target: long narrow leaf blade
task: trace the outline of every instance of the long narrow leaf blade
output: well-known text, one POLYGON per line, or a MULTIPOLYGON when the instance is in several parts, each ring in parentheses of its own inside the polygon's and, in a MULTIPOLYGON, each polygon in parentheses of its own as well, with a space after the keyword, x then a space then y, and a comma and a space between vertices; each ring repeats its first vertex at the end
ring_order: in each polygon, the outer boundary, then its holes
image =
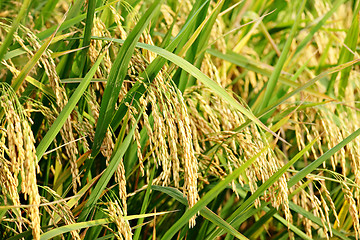
POLYGON ((78 102, 87 88, 96 71, 102 60, 105 55, 105 52, 103 52, 86 75, 83 80, 76 89, 69 100, 67 104, 63 109, 50 128, 36 149, 36 155, 39 162, 41 158, 64 124, 67 118, 68 118, 78 102))
POLYGON ((338 151, 345 146, 350 142, 360 135, 360 128, 359 128, 338 144, 334 147, 330 149, 314 161, 300 171, 294 176, 290 179, 288 183, 288 187, 292 187, 293 186, 308 174, 315 170, 318 167, 325 161, 338 151))
MULTIPOLYGON (((240 233, 235 229, 228 223, 208 208, 204 207, 201 211, 200 209, 200 215, 212 222, 217 226, 227 232, 231 234, 239 239, 248 239, 240 233)), ((175 188, 170 187, 166 187, 154 185, 150 187, 155 190, 160 191, 167 194, 183 204, 187 206, 188 206, 187 200, 179 190, 175 188)))
POLYGON ((302 13, 305 6, 306 0, 302 0, 301 6, 298 12, 293 26, 292 27, 290 34, 286 41, 284 48, 278 61, 273 72, 268 81, 264 97, 260 106, 260 107, 259 111, 267 107, 271 99, 274 90, 279 78, 282 69, 284 65, 287 58, 287 56, 289 52, 291 44, 297 30, 297 26, 299 25, 302 13))
POLYGON ((151 19, 157 11, 160 6, 160 0, 155 0, 151 7, 149 8, 139 21, 132 31, 128 36, 120 50, 116 59, 111 69, 101 104, 98 123, 97 124, 94 141, 92 149, 92 156, 95 156, 99 153, 101 145, 105 136, 107 130, 111 122, 115 112, 115 107, 122 84, 127 73, 128 66, 136 44, 142 33, 147 26, 151 19))
POLYGON ((218 193, 225 189, 229 183, 235 179, 244 172, 246 168, 250 166, 258 157, 268 149, 266 146, 264 149, 248 160, 224 179, 220 182, 202 197, 192 208, 188 209, 178 221, 164 234, 163 239, 171 239, 195 214, 202 209, 216 197, 218 193))
MULTIPOLYGON (((251 120, 270 133, 274 136, 278 138, 282 141, 286 143, 286 140, 279 136, 262 123, 259 119, 255 117, 253 113, 248 110, 237 101, 224 89, 218 84, 203 73, 197 68, 184 59, 166 50, 159 47, 141 43, 138 43, 137 46, 153 52, 161 56, 177 65, 182 68, 193 76, 214 92, 217 95, 229 103, 233 107, 238 110, 251 120)), ((112 41, 120 43, 123 43, 123 41, 117 39, 107 38, 93 37, 93 39, 105 40, 112 41)))
POLYGON ((118 168, 120 161, 123 161, 123 157, 130 144, 131 143, 136 126, 136 123, 131 129, 130 131, 124 140, 116 150, 116 151, 111 159, 109 164, 90 195, 80 215, 78 220, 81 221, 85 221, 93 207, 94 207, 96 203, 100 197, 103 191, 106 187, 117 168, 118 168))
MULTIPOLYGON (((266 190, 278 180, 287 170, 292 165, 311 148, 316 141, 318 139, 315 139, 311 142, 303 149, 297 154, 286 164, 273 175, 264 183, 257 189, 255 193, 250 196, 228 219, 229 220, 231 224, 235 224, 236 226, 236 221, 241 218, 243 212, 250 207, 253 202, 262 195, 265 190, 266 190)), ((218 230, 211 236, 217 236, 221 235, 224 231, 218 230)))
POLYGON ((31 2, 31 0, 24 0, 22 4, 19 12, 16 18, 13 22, 11 27, 4 40, 0 46, 0 63, 3 58, 7 50, 7 49, 11 43, 13 38, 13 35, 17 29, 21 21, 25 16, 29 6, 31 2))

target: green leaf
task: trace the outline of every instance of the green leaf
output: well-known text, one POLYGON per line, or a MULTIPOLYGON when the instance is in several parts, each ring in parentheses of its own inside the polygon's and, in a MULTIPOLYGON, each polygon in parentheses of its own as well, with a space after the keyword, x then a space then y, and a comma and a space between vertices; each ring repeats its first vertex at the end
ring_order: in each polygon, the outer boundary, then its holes
POLYGON ((128 67, 130 61, 136 44, 139 38, 146 27, 159 8, 161 0, 155 0, 151 7, 150 7, 142 17, 128 36, 120 50, 114 62, 109 75, 104 93, 102 99, 99 116, 92 148, 92 156, 96 156, 99 152, 104 138, 108 128, 114 116, 115 112, 115 106, 118 99, 119 94, 122 84, 127 73, 128 67))
MULTIPOLYGON (((225 54, 221 53, 221 52, 214 49, 207 49, 207 52, 212 55, 219 58, 234 64, 242 67, 250 71, 255 71, 253 72, 259 73, 265 76, 270 77, 274 69, 272 66, 266 64, 247 57, 241 55, 231 51, 229 51, 225 54)), ((296 75, 292 76, 292 75, 286 72, 282 71, 279 77, 278 81, 287 86, 297 88, 302 85, 290 79, 295 79, 296 75)), ((318 92, 311 89, 303 89, 308 93, 318 97, 328 99, 333 99, 326 95, 318 92)))
MULTIPOLYGON (((177 65, 182 68, 204 84, 207 87, 213 91, 217 95, 227 102, 233 107, 238 110, 251 120, 274 136, 278 138, 283 142, 287 143, 285 140, 272 131, 266 126, 248 110, 237 101, 224 89, 220 86, 214 81, 212 80, 198 69, 184 59, 164 49, 154 46, 142 43, 138 43, 137 46, 144 49, 151 51, 161 56, 177 65)), ((100 37, 93 37, 93 39, 102 40, 112 41, 122 43, 123 41, 116 39, 100 37)))
POLYGON ((273 72, 272 73, 267 83, 265 94, 262 100, 260 107, 257 112, 258 112, 267 107, 268 106, 274 92, 275 86, 276 86, 282 69, 288 57, 287 56, 289 52, 290 48, 292 42, 296 32, 305 6, 306 0, 303 0, 300 7, 290 33, 287 39, 283 50, 273 72))
POLYGON ((25 79, 32 69, 38 62, 40 58, 43 54, 48 48, 56 34, 61 25, 61 22, 57 27, 55 31, 53 33, 37 51, 30 60, 26 64, 22 69, 19 74, 13 81, 11 85, 13 88, 16 93, 20 87, 25 79))
POLYGON ((200 211, 218 195, 222 191, 226 188, 228 184, 232 182, 235 179, 241 174, 263 153, 269 148, 265 147, 265 148, 248 160, 238 168, 236 169, 229 175, 223 180, 221 181, 214 187, 203 196, 192 208, 188 209, 178 221, 164 234, 163 239, 171 239, 184 225, 188 223, 188 222, 196 213, 200 211))
POLYGON ((288 187, 292 187, 293 186, 302 179, 306 177, 306 175, 310 173, 316 169, 318 167, 325 161, 342 148, 346 146, 346 145, 357 137, 359 136, 360 132, 360 128, 359 128, 334 147, 330 149, 322 155, 319 158, 312 162, 307 166, 300 171, 294 176, 290 179, 288 183, 288 187))
MULTIPOLYGON (((120 161, 123 161, 123 157, 131 142, 133 137, 134 132, 136 127, 137 122, 131 129, 128 134, 124 140, 115 151, 112 156, 110 160, 109 164, 102 175, 89 197, 78 219, 80 221, 85 221, 98 200, 109 182, 120 163, 120 161)), ((138 121, 141 115, 140 114, 137 121, 138 121)))
MULTIPOLYGON (((323 226, 322 221, 320 218, 314 216, 310 211, 306 211, 306 210, 290 201, 289 204, 290 209, 302 215, 306 218, 317 224, 317 225, 322 227, 323 226)), ((340 232, 332 227, 332 230, 333 234, 345 240, 351 240, 346 235, 340 232)))
MULTIPOLYGON (((146 190, 144 198, 140 212, 140 214, 144 214, 149 203, 149 201, 151 190, 151 185, 149 184, 146 190)), ((144 219, 142 218, 140 218, 137 223, 138 227, 139 225, 140 227, 136 229, 135 234, 134 232, 133 240, 138 240, 140 237, 142 226, 144 219)), ((153 183, 152 182, 155 174, 155 167, 153 167, 152 174, 151 172, 149 183, 153 183)))
MULTIPOLYGON (((208 16, 202 21, 189 39, 183 47, 178 55, 182 57, 182 53, 186 52, 186 57, 184 58, 198 68, 200 67, 203 60, 204 53, 202 52, 203 48, 207 46, 210 35, 214 24, 217 17, 220 12, 225 1, 221 0, 216 5, 208 16)), ((184 92, 187 87, 191 87, 195 81, 190 77, 182 69, 179 78, 179 87, 180 91, 184 92)), ((203 18, 207 13, 204 8, 203 18)))
MULTIPOLYGON (((36 87, 41 91, 51 97, 55 99, 56 98, 54 93, 52 89, 49 87, 38 81, 30 76, 26 76, 25 79, 26 81, 36 87)), ((17 69, 10 65, 8 66, 11 70, 12 71, 18 71, 17 69)))
POLYGON ((87 88, 105 54, 104 51, 98 58, 97 60, 89 71, 84 78, 84 79, 78 86, 66 105, 61 112, 43 138, 38 146, 37 145, 36 152, 37 159, 39 162, 43 155, 54 139, 59 132, 66 120, 68 118, 78 102, 87 88))
MULTIPOLYGON (((60 32, 69 28, 75 25, 85 19, 87 14, 76 15, 79 13, 81 7, 81 3, 85 1, 83 0, 77 0, 73 6, 69 11, 68 17, 69 19, 65 21, 64 22, 60 27, 58 31, 60 32)), ((53 26, 49 28, 35 35, 41 40, 43 40, 48 37, 56 30, 57 26, 53 26)), ((112 5, 113 5, 120 1, 121 0, 115 0, 95 9, 95 12, 101 11, 107 8, 112 5)))
POLYGON ((5 38, 0 46, 0 63, 3 58, 8 49, 7 49, 10 45, 13 39, 13 36, 18 27, 20 23, 26 15, 27 13, 28 8, 31 2, 31 0, 24 0, 18 13, 16 18, 13 22, 10 29, 5 38))
MULTIPOLYGON (((258 189, 243 203, 241 205, 227 220, 233 225, 233 224, 237 225, 237 220, 241 218, 243 212, 245 212, 249 207, 253 205, 254 201, 258 198, 272 185, 287 171, 289 167, 290 167, 304 155, 313 145, 317 140, 318 139, 315 139, 311 142, 303 149, 298 153, 286 164, 268 179, 267 181, 260 185, 258 189)), ((214 237, 219 236, 223 233, 222 231, 218 230, 213 235, 214 237)))
POLYGON ((299 44, 296 49, 293 59, 299 54, 310 41, 313 37, 315 33, 317 33, 320 29, 332 15, 339 7, 345 0, 337 0, 330 8, 330 9, 317 23, 313 28, 311 28, 310 32, 299 44))
POLYGON ((91 32, 93 27, 93 23, 95 12, 96 0, 88 0, 87 7, 87 13, 85 25, 85 29, 83 41, 82 46, 85 47, 87 47, 82 50, 81 57, 81 61, 82 65, 80 69, 83 70, 83 66, 85 65, 86 61, 86 55, 88 51, 87 45, 88 47, 90 44, 91 36, 91 32))
MULTIPOLYGON (((238 238, 239 239, 248 239, 245 237, 235 229, 228 223, 208 208, 204 206, 204 208, 200 210, 200 215, 207 219, 213 223, 218 227, 222 229, 226 232, 238 238)), ((187 200, 179 190, 175 188, 170 187, 166 187, 153 185, 151 188, 157 191, 159 191, 165 193, 171 197, 175 199, 186 206, 188 206, 187 200)))
MULTIPOLYGON (((83 197, 86 192, 93 186, 95 182, 99 179, 100 175, 94 178, 85 185, 81 190, 77 192, 76 196, 75 196, 69 200, 66 204, 69 208, 69 209, 73 208, 76 204, 78 204, 81 197, 83 197)), ((59 215, 55 215, 53 223, 54 222, 56 225, 61 219, 61 217, 59 215)))
POLYGON ((60 0, 53 0, 51 1, 46 1, 46 2, 45 6, 41 9, 40 15, 35 21, 35 27, 36 29, 40 29, 45 23, 47 20, 51 15, 55 9, 56 6, 59 1, 60 0))
MULTIPOLYGON (((360 2, 357 2, 357 7, 354 12, 354 15, 352 23, 350 28, 346 36, 344 43, 347 47, 343 46, 340 53, 340 60, 338 64, 342 64, 344 62, 350 61, 354 59, 354 54, 352 53, 356 52, 356 50, 358 43, 359 34, 360 14, 360 2), (353 52, 350 52, 348 48, 351 48, 349 49, 353 52)), ((349 69, 343 69, 341 72, 341 76, 339 84, 339 98, 342 99, 345 97, 345 93, 349 78, 350 72, 351 69, 347 68, 349 69)))
MULTIPOLYGON (((339 65, 354 59, 354 55, 353 53, 356 49, 357 44, 358 40, 359 30, 359 20, 360 2, 357 1, 357 6, 354 12, 351 26, 348 32, 344 41, 344 44, 341 49, 340 54, 337 65, 339 65)), ((345 69, 341 71, 341 76, 339 84, 339 98, 342 99, 344 98, 345 90, 347 86, 350 72, 350 69, 345 69)), ((332 93, 334 88, 335 83, 338 73, 332 75, 329 83, 327 91, 328 93, 332 93)))
MULTIPOLYGON (((61 234, 76 230, 80 230, 80 229, 92 227, 100 225, 105 225, 111 223, 111 219, 97 219, 99 220, 94 220, 85 222, 81 222, 58 227, 47 232, 42 234, 40 237, 40 240, 47 240, 55 237, 61 234)), ((155 213, 136 215, 124 216, 124 219, 129 221, 131 220, 156 216, 163 215, 171 212, 158 212, 160 213, 155 213)))
MULTIPOLYGON (((355 60, 348 62, 338 66, 336 66, 320 74, 299 87, 283 96, 270 106, 258 113, 258 117, 261 117, 270 112, 278 106, 297 94, 311 86, 318 81, 335 72, 337 72, 348 67, 353 65, 356 63, 360 62, 360 59, 355 59, 355 60)), ((243 129, 251 123, 251 122, 252 121, 248 120, 240 126, 235 129, 235 131, 239 131, 243 129)))
MULTIPOLYGON (((198 18, 198 16, 207 5, 210 0, 207 0, 202 2, 202 3, 196 10, 193 8, 185 24, 177 35, 165 49, 170 52, 172 52, 178 48, 184 40, 188 38, 190 34, 190 31, 198 18)), ((129 91, 124 98, 119 107, 117 111, 111 124, 111 126, 115 131, 118 127, 125 114, 127 108, 125 104, 131 101, 138 101, 141 96, 145 93, 146 89, 141 83, 137 82, 129 91)), ((160 56, 156 56, 158 57, 152 61, 146 69, 145 71, 140 74, 140 77, 149 82, 151 82, 156 76, 163 67, 167 60, 160 56)), ((123 43, 123 40, 119 40, 118 43, 123 43)))

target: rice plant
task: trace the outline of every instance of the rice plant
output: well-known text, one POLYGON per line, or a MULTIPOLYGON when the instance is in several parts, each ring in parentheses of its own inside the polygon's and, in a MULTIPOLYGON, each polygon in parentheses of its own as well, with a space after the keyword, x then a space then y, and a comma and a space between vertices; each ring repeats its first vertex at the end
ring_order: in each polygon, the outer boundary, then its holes
POLYGON ((360 2, 340 0, 288 1, 174 0, 76 0, 0 1, 0 190, 0 239, 135 239, 262 239, 359 239, 360 235, 360 114, 359 109, 360 83, 358 46, 360 2))

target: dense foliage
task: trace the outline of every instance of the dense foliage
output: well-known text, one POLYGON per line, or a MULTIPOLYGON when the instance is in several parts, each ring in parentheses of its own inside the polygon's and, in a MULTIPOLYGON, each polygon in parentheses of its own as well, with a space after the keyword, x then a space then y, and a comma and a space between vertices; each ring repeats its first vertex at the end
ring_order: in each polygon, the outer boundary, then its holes
POLYGON ((20 1, 0 1, 0 190, 0 239, 236 239, 358 239, 360 232, 359 214, 360 208, 360 124, 359 100, 360 84, 358 46, 360 1, 328 0, 269 1, 195 0, 174 1, 106 0, 24 0, 20 1))

